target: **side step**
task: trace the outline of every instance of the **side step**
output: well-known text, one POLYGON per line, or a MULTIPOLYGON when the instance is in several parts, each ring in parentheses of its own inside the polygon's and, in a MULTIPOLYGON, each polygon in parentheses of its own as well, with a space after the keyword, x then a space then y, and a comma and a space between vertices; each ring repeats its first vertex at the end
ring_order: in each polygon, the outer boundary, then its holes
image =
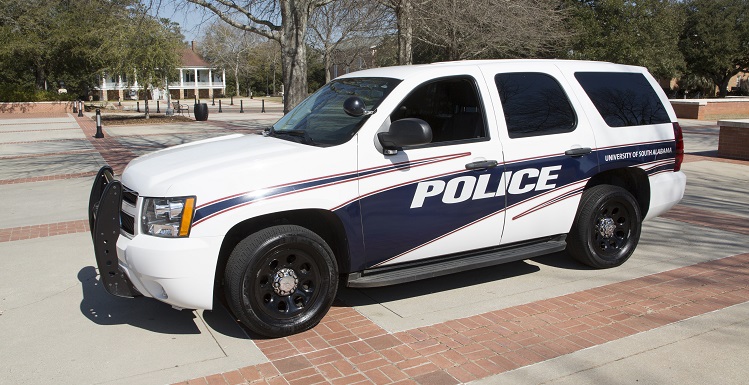
POLYGON ((421 261, 415 264, 408 263, 397 266, 387 266, 349 274, 347 287, 358 288, 368 288, 385 286, 431 278, 454 273, 516 261, 528 259, 547 254, 562 251, 566 248, 565 236, 560 236, 547 241, 489 250, 479 253, 472 253, 444 258, 427 262, 421 261))

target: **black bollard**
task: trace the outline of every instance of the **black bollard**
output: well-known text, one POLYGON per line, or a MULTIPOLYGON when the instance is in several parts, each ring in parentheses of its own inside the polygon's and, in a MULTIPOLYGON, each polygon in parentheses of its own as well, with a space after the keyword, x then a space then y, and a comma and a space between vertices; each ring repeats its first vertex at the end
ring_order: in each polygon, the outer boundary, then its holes
POLYGON ((160 111, 159 100, 155 101, 157 102, 157 108, 156 113, 160 113, 160 111))
POLYGON ((76 101, 78 100, 74 101, 73 106, 73 113, 77 113, 78 111, 78 101, 76 101))
POLYGON ((122 106, 121 103, 121 97, 118 97, 118 106, 122 106))
POLYGON ((215 95, 212 95, 212 106, 215 106, 215 95))
POLYGON ((263 99, 262 98, 261 107, 261 113, 265 113, 266 112, 265 109, 264 104, 265 100, 263 99))
POLYGON ((140 113, 138 112, 140 112, 140 108, 139 101, 137 101, 136 104, 136 112, 140 113))
POLYGON ((96 131, 95 138, 104 138, 104 135, 102 131, 101 118, 100 108, 99 110, 97 107, 96 112, 96 131))
POLYGON ((244 113, 243 106, 243 100, 240 100, 240 113, 244 113))
POLYGON ((230 105, 234 106, 232 105, 234 105, 233 102, 233 96, 234 95, 230 96, 230 105))
POLYGON ((78 117, 83 117, 84 103, 85 102, 81 101, 80 102, 78 110, 78 117))
POLYGON ((222 104, 220 99, 219 102, 219 108, 218 112, 221 113, 222 113, 222 104))

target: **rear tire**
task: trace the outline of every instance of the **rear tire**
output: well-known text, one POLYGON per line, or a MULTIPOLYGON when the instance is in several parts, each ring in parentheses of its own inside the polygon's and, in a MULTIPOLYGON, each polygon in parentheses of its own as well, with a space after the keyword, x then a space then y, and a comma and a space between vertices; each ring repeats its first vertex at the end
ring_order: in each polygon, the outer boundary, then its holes
POLYGON ((230 255, 225 272, 225 294, 230 308, 243 324, 254 332, 267 337, 282 337, 310 329, 319 323, 331 306, 336 294, 338 281, 337 267, 332 251, 325 241, 312 231, 299 226, 284 225, 271 227, 252 234, 239 243, 230 255))
POLYGON ((633 196, 626 190, 620 187, 611 185, 598 185, 587 190, 583 193, 576 217, 567 238, 567 252, 578 261, 595 268, 609 268, 618 266, 624 263, 633 253, 639 240, 642 220, 639 206, 633 196))

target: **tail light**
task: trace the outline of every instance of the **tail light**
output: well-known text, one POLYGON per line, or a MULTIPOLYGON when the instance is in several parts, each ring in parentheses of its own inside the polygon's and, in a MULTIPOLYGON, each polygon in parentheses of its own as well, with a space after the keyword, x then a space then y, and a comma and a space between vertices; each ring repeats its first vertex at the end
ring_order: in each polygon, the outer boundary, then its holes
POLYGON ((680 171, 681 166, 684 158, 684 145, 682 129, 678 122, 674 122, 673 125, 675 141, 675 159, 674 172, 680 171))

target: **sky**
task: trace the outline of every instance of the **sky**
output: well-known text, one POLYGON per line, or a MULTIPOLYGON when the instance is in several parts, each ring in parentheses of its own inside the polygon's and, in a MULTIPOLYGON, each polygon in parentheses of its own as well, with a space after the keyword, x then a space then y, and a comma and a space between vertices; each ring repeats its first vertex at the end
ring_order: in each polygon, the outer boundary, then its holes
POLYGON ((189 3, 185 0, 153 0, 151 13, 159 17, 171 19, 174 22, 179 23, 186 42, 201 40, 207 26, 217 18, 217 17, 202 7, 189 3))

